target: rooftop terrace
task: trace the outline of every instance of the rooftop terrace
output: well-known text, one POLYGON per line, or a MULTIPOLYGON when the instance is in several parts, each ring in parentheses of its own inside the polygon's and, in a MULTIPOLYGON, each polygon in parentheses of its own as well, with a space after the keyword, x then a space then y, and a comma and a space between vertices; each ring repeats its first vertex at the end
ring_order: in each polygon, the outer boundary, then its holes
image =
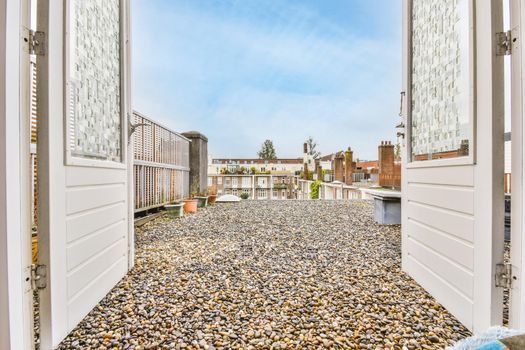
POLYGON ((219 204, 182 219, 159 219, 137 230, 136 266, 62 343, 61 348, 92 348, 118 346, 122 348, 218 349, 299 348, 402 349, 440 349, 470 333, 413 280, 401 271, 400 226, 379 226, 373 222, 371 203, 363 201, 245 201, 237 204, 219 204))

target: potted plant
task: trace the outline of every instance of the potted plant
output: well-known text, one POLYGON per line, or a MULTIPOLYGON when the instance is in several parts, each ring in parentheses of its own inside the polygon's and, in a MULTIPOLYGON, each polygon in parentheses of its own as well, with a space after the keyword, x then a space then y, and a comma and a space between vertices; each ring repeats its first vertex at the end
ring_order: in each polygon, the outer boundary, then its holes
POLYGON ((213 186, 209 188, 208 195, 208 204, 210 205, 215 204, 217 196, 215 188, 213 186))
POLYGON ((243 192, 242 194, 241 192, 240 198, 244 200, 247 200, 249 198, 249 194, 245 192, 243 192))
POLYGON ((167 212, 168 216, 175 218, 182 217, 184 214, 184 203, 176 202, 174 203, 168 204, 164 206, 167 212))
POLYGON ((208 204, 208 197, 207 192, 203 192, 205 193, 198 193, 194 198, 198 200, 198 204, 196 205, 200 208, 203 208, 207 206, 208 204))
POLYGON ((198 183, 197 179, 194 179, 191 186, 190 194, 189 198, 183 200, 184 206, 184 212, 189 213, 196 213, 197 211, 197 207, 198 201, 195 197, 198 191, 198 183))

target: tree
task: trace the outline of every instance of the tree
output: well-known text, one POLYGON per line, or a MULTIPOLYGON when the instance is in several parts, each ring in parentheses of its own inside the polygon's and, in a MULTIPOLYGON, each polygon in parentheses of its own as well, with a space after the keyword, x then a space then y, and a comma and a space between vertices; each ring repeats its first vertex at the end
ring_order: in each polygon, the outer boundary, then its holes
POLYGON ((307 146, 308 154, 312 156, 315 160, 316 159, 320 157, 320 152, 316 150, 318 145, 311 136, 306 140, 307 146))
POLYGON ((259 158, 262 159, 268 160, 277 158, 275 149, 272 141, 267 139, 268 140, 265 140, 261 147, 261 149, 258 153, 259 158))
POLYGON ((401 146, 399 142, 398 142, 395 147, 395 159, 397 160, 401 159, 401 146))

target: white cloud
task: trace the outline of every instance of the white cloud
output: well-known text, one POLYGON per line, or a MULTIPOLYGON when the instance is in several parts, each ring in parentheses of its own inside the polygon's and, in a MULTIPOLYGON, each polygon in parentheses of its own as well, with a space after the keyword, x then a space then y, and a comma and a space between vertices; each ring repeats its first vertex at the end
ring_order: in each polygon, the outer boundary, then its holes
POLYGON ((151 2, 136 1, 140 19, 134 31, 134 103, 136 108, 178 130, 196 129, 208 135, 210 140, 210 152, 218 156, 254 156, 262 140, 269 138, 273 139, 280 157, 300 156, 303 140, 310 134, 319 141, 322 151, 328 153, 351 146, 359 158, 376 158, 377 143, 384 138, 393 140, 400 82, 400 44, 391 38, 377 39, 355 35, 319 17, 310 11, 269 1, 271 7, 264 12, 282 16, 280 20, 270 19, 255 23, 247 21, 253 14, 243 15, 244 11, 259 11, 260 7, 242 2, 236 18, 226 18, 213 12, 196 10, 190 6, 159 7, 150 6, 151 2))

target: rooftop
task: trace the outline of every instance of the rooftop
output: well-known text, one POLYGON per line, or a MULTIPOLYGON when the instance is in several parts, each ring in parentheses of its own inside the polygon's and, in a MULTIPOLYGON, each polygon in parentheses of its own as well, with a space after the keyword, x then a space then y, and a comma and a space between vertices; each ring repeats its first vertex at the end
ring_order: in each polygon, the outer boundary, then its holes
POLYGON ((137 230, 136 267, 122 280, 63 342, 59 349, 92 347, 191 348, 196 349, 245 348, 368 348, 413 348, 440 349, 470 334, 463 326, 420 286, 401 270, 400 226, 381 226, 373 223, 371 203, 362 201, 245 201, 235 204, 219 204, 182 219, 160 219, 137 230))

